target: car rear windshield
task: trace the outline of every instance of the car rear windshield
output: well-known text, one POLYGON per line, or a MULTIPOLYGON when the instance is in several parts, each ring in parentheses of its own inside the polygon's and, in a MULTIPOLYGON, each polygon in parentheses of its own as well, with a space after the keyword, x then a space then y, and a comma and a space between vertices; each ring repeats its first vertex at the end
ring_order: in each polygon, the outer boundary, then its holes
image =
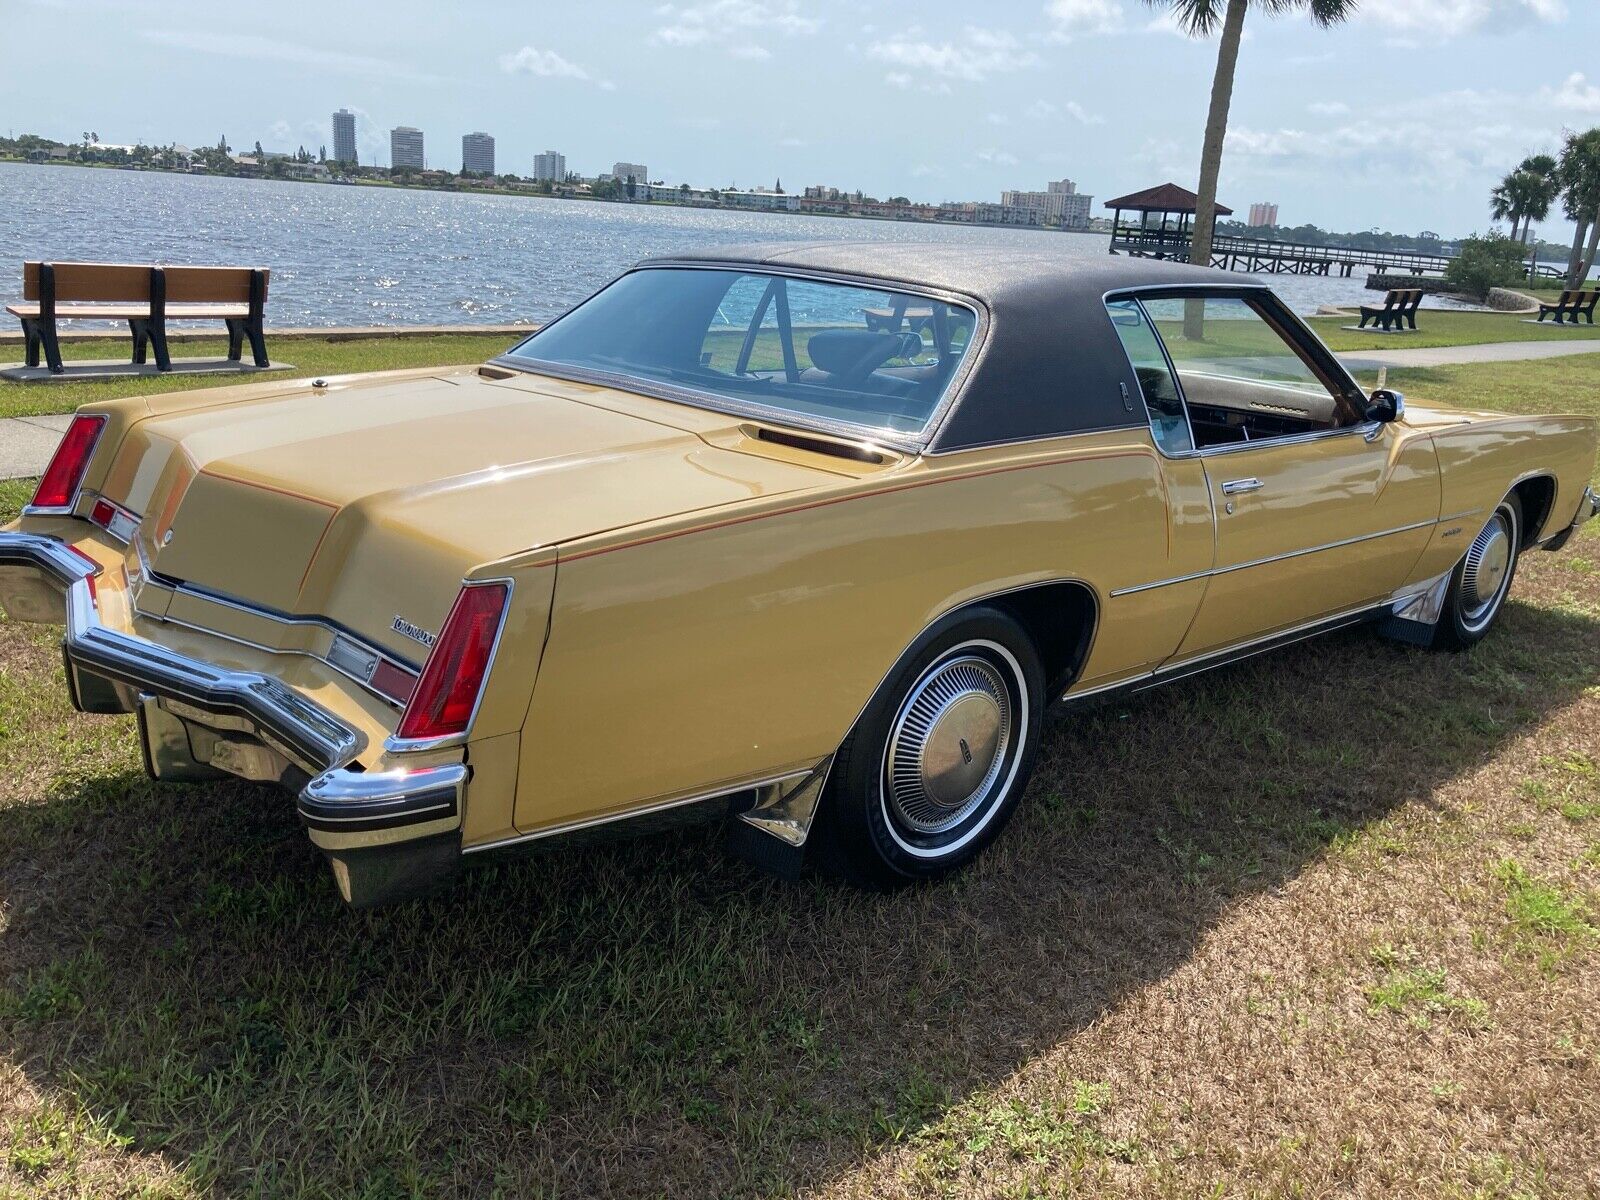
POLYGON ((977 318, 971 308, 934 298, 849 284, 741 270, 662 267, 632 271, 510 352, 532 369, 599 377, 686 402, 817 424, 902 435, 920 434, 935 413, 973 339, 977 318))

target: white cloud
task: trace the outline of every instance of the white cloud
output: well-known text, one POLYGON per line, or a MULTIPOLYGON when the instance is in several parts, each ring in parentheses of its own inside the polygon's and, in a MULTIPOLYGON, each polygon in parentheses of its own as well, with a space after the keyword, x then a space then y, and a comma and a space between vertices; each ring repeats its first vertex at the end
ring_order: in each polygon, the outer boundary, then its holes
MULTIPOLYGON (((935 42, 915 39, 915 35, 899 35, 869 47, 867 52, 869 56, 899 67, 928 75, 967 82, 980 82, 994 74, 1037 65, 1039 55, 1025 48, 1010 32, 967 27, 957 41, 935 42)), ((907 73, 903 70, 890 73, 891 82, 907 73)))
POLYGON ((672 47, 723 46, 734 57, 756 60, 770 57, 770 51, 753 39, 765 34, 794 36, 814 33, 823 24, 820 19, 806 14, 797 0, 698 0, 694 3, 661 5, 655 12, 664 22, 651 34, 654 42, 672 47))
POLYGON ((1351 110, 1349 105, 1342 101, 1319 101, 1310 103, 1307 107, 1310 112, 1319 115, 1332 116, 1348 114, 1351 110))
POLYGON ((347 72, 359 75, 426 83, 441 82, 442 76, 414 70, 403 64, 367 55, 344 52, 254 35, 213 33, 195 30, 149 30, 142 34, 143 39, 157 44, 209 55, 218 55, 262 61, 275 61, 347 72))
POLYGON ((1404 0, 1404 3, 1380 3, 1362 6, 1358 11, 1359 16, 1380 26, 1402 31, 1426 33, 1432 39, 1462 35, 1485 27, 1504 29, 1533 20, 1547 22, 1563 21, 1567 15, 1567 0, 1404 0))
POLYGON ((1058 110, 1056 105, 1047 100, 1039 99, 1029 104, 1025 110, 1025 114, 1032 119, 1041 120, 1054 115, 1058 110))
POLYGON ((1077 101, 1068 101, 1065 107, 1068 114, 1076 120, 1085 125, 1098 125, 1104 123, 1104 117, 1100 115, 1091 113, 1086 110, 1077 101))
POLYGON ((1600 85, 1589 83, 1583 73, 1575 72, 1567 77, 1558 89, 1552 89, 1547 85, 1540 90, 1538 102, 1550 104, 1557 108, 1580 113, 1600 113, 1600 85))
POLYGON ((543 78, 568 79, 594 84, 609 91, 615 86, 608 81, 597 79, 584 67, 565 58, 553 50, 542 50, 530 45, 525 45, 517 51, 501 55, 499 61, 500 69, 509 74, 527 74, 543 78))
POLYGON ((1003 127, 1010 124, 1010 119, 1006 114, 995 112, 989 112, 986 117, 987 123, 994 126, 1003 127))
POLYGON ((1045 13, 1052 26, 1051 33, 1052 40, 1064 41, 1076 36, 1116 32, 1124 27, 1124 14, 1120 0, 1050 0, 1045 6, 1045 13))
POLYGON ((977 152, 977 158, 982 161, 993 165, 1006 166, 1018 165, 1019 159, 1013 154, 1006 151, 994 149, 982 149, 977 152))
POLYGON ((886 83, 899 88, 910 88, 915 80, 911 74, 904 72, 888 72, 884 78, 886 83))

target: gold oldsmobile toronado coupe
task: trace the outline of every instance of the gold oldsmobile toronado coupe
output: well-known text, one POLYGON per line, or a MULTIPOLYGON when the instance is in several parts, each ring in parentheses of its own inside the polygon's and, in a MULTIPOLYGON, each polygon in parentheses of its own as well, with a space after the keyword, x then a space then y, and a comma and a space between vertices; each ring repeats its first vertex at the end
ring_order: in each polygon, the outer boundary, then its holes
POLYGON ((417 893, 473 855, 602 825, 710 811, 725 815, 733 849, 784 874, 811 862, 875 887, 931 879, 970 861, 996 835, 1024 793, 1047 706, 1148 687, 1358 621, 1420 646, 1461 650, 1484 636, 1501 610, 1522 551, 1559 548, 1596 510, 1594 420, 1407 407, 1394 391, 1366 392, 1270 290, 1213 271, 1145 260, 1066 261, 990 247, 829 244, 732 248, 642 263, 489 364, 118 399, 80 409, 21 519, 0 535, 0 599, 12 619, 63 624, 67 688, 81 711, 136 714, 148 772, 163 782, 235 776, 285 785, 347 902, 367 906, 417 893))

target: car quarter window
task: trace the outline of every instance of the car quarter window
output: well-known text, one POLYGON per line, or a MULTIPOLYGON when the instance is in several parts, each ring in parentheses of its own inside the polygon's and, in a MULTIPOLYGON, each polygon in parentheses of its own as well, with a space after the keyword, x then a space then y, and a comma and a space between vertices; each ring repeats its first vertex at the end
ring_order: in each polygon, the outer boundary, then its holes
POLYGON ((1360 421, 1355 406, 1284 331, 1281 317, 1252 297, 1232 296, 1145 297, 1140 301, 1175 370, 1194 445, 1200 449, 1335 429, 1360 421))
POLYGON ((1135 299, 1107 301, 1108 312, 1136 375, 1150 419, 1153 435, 1159 446, 1168 453, 1179 453, 1193 450, 1194 444, 1183 403, 1165 353, 1142 307, 1135 299))

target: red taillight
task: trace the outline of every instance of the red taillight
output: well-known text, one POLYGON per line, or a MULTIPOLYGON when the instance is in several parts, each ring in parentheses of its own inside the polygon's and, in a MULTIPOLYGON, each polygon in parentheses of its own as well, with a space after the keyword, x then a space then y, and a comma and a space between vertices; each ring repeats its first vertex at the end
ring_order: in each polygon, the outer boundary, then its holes
POLYGON ((464 585, 456 600, 403 713, 395 736, 401 739, 431 739, 464 734, 471 720, 485 680, 509 594, 508 583, 464 585))
POLYGON ((102 415, 87 416, 79 415, 71 422, 37 487, 32 503, 33 507, 49 509, 66 509, 71 505, 77 494, 99 436, 108 419, 102 415))

